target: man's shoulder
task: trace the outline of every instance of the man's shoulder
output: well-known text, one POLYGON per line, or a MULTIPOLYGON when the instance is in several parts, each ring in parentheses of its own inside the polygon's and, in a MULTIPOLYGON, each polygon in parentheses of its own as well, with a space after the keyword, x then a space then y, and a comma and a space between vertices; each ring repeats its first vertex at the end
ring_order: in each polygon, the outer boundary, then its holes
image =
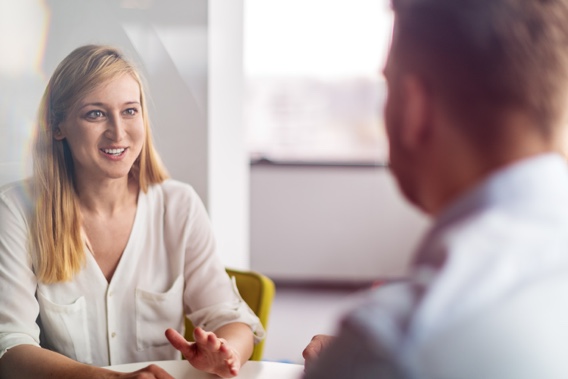
POLYGON ((422 370, 427 369, 429 378, 441 377, 519 379, 542 377, 559 379, 568 377, 568 360, 564 357, 568 347, 568 305, 564 300, 568 289, 568 278, 565 273, 560 272, 546 277, 537 278, 527 285, 517 288, 490 307, 474 312, 453 322, 445 322, 444 327, 414 351, 413 364, 422 370))
POLYGON ((425 286, 427 290, 421 310, 431 315, 430 320, 448 319, 479 310, 487 310, 509 297, 512 292, 522 287, 526 289, 541 277, 560 270, 568 273, 568 217, 556 217, 542 218, 498 208, 490 208, 475 214, 449 227, 430 241, 421 253, 423 259, 414 273, 432 272, 425 286))
POLYGON ((496 172, 469 192, 461 197, 438 218, 435 225, 435 237, 448 245, 462 245, 480 244, 476 249, 491 245, 496 247, 501 243, 509 244, 519 240, 525 243, 567 235, 568 225, 568 171, 566 162, 554 154, 548 154, 520 161, 496 172))
POLYGON ((509 255, 513 258, 525 258, 532 254, 553 253, 559 249, 568 249, 568 203, 565 210, 560 203, 557 209, 546 213, 534 214, 531 210, 502 207, 489 207, 478 211, 449 226, 440 232, 432 244, 433 249, 437 247, 446 250, 449 255, 470 255, 472 259, 482 258, 485 253, 495 257, 509 255))

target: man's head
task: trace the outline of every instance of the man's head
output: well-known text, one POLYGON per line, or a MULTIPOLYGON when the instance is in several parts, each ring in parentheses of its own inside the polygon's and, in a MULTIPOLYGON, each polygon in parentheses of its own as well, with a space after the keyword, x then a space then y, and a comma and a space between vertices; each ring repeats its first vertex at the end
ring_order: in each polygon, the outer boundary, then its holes
POLYGON ((432 172, 419 173, 418 170, 439 170, 432 178, 439 180, 444 176, 443 154, 448 160, 457 159, 454 143, 463 142, 468 153, 487 156, 486 169, 479 168, 479 175, 492 169, 491 157, 495 158, 495 166, 547 148, 552 150, 563 126, 568 92, 568 2, 564 0, 393 0, 395 15, 395 27, 389 59, 385 71, 389 87, 389 97, 385 113, 391 148, 391 164, 405 194, 413 201, 427 210, 436 211, 423 200, 424 178, 432 172))

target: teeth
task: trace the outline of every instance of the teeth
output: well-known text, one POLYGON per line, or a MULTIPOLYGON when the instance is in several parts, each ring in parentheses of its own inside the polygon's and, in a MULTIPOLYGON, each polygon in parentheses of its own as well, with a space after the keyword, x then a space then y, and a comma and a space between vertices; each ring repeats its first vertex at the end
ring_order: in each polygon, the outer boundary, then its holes
POLYGON ((119 155, 126 150, 124 149, 126 148, 120 148, 118 149, 103 149, 103 151, 107 154, 115 155, 119 155))

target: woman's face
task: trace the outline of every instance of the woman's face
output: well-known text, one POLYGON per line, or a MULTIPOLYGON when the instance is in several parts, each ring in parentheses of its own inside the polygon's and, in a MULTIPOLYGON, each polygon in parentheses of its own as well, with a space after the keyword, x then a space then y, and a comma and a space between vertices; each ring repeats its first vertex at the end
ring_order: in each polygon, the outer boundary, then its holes
POLYGON ((90 181, 98 181, 110 179, 126 178, 130 170, 141 151, 145 137, 145 132, 140 101, 140 88, 136 80, 130 74, 124 74, 101 84, 92 91, 85 95, 70 112, 64 122, 59 125, 60 133, 55 133, 56 139, 61 140, 66 139, 72 154, 74 165, 74 174, 79 179, 90 181))

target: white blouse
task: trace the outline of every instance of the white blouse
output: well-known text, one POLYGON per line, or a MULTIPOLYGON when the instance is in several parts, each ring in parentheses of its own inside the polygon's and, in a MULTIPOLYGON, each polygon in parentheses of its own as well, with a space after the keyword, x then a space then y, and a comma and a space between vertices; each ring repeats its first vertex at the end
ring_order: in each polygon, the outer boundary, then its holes
POLYGON ((164 333, 168 327, 183 332, 184 315, 188 316, 194 324, 208 330, 214 330, 228 323, 241 322, 250 325, 257 341, 263 338, 264 331, 258 319, 242 299, 215 253, 215 243, 207 213, 200 199, 191 186, 170 179, 160 184, 151 186, 147 193, 140 192, 135 219, 129 240, 110 283, 106 279, 95 260, 86 247, 86 264, 72 281, 47 285, 37 282, 28 245, 28 227, 33 205, 22 181, 0 188, 0 357, 11 347, 22 344, 39 345, 84 363, 103 366, 142 361, 179 359, 180 355, 168 342, 164 333))

